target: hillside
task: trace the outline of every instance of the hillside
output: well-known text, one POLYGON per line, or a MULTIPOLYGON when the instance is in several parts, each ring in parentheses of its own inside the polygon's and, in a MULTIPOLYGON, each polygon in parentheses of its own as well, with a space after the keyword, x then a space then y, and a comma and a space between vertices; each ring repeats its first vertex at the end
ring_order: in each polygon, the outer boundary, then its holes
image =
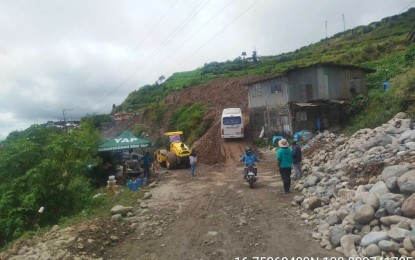
MULTIPOLYGON (((359 128, 372 127, 387 121, 399 111, 407 111, 412 115, 415 111, 413 103, 415 96, 414 86, 415 82, 415 49, 414 44, 409 44, 408 39, 414 23, 415 7, 404 13, 383 19, 365 26, 359 26, 289 53, 285 53, 274 56, 258 56, 257 62, 237 56, 233 61, 207 63, 202 67, 192 71, 175 73, 164 81, 151 85, 144 86, 129 94, 123 103, 113 109, 113 113, 120 111, 138 112, 147 115, 143 125, 144 129, 151 129, 152 141, 157 144, 157 134, 166 130, 176 130, 172 125, 177 125, 181 122, 172 122, 171 114, 179 113, 184 104, 195 103, 204 103, 203 119, 204 127, 196 129, 195 125, 200 125, 200 121, 187 129, 186 136, 188 142, 192 143, 198 139, 210 128, 214 126, 217 111, 226 106, 236 105, 244 107, 246 101, 237 98, 240 93, 233 92, 235 87, 242 86, 248 77, 264 77, 278 73, 288 69, 323 62, 357 65, 375 69, 375 73, 368 75, 367 82, 369 89, 369 94, 366 98, 360 96, 352 100, 348 110, 350 119, 348 132, 352 132, 359 128), (387 80, 391 82, 391 90, 388 94, 382 93, 382 83, 387 80), (177 102, 172 102, 174 95, 178 97, 177 102)), ((136 127, 137 135, 144 130, 140 127, 136 127)))
MULTIPOLYGON (((168 118, 174 110, 187 105, 195 103, 203 104, 206 109, 201 120, 210 124, 203 136, 192 144, 192 148, 198 151, 199 161, 208 164, 215 164, 224 161, 225 154, 220 152, 222 141, 220 137, 220 116, 224 108, 229 107, 240 107, 245 115, 246 125, 249 121, 247 91, 246 83, 259 78, 255 75, 249 75, 236 78, 224 79, 216 79, 202 85, 173 92, 167 95, 164 101, 169 108, 163 116, 167 119, 165 125, 159 126, 153 131, 148 131, 148 137, 154 141, 165 132, 173 129, 168 129, 168 118)), ((143 122, 134 124, 141 129, 151 129, 147 122, 143 122)), ((248 130, 247 135, 243 142, 249 144, 253 143, 253 139, 248 130)), ((121 123, 128 128, 131 127, 130 122, 136 119, 132 119, 129 121, 121 123)), ((102 135, 108 136, 108 133, 114 133, 113 128, 103 132, 102 135)))

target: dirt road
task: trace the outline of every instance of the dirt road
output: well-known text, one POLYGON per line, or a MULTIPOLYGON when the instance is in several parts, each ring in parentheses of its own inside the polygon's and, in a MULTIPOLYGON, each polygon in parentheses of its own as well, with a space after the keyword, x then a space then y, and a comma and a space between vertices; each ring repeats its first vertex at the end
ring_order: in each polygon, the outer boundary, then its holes
POLYGON ((153 221, 151 225, 160 225, 159 231, 147 233, 143 229, 137 228, 130 238, 105 253, 107 259, 115 258, 120 259, 239 259, 257 257, 261 257, 306 256, 322 257, 341 256, 334 251, 327 251, 319 246, 317 241, 312 240, 310 227, 304 226, 299 217, 301 210, 290 204, 296 192, 287 195, 281 194, 282 184, 280 177, 272 169, 275 165, 274 156, 272 152, 261 154, 261 161, 258 166, 259 180, 254 188, 250 189, 242 177, 243 166, 235 159, 235 154, 242 153, 243 145, 237 142, 227 142, 223 144, 222 150, 226 155, 227 159, 223 166, 212 166, 198 165, 195 179, 191 177, 189 169, 181 169, 172 171, 170 175, 162 176, 158 186, 151 190, 153 198, 149 200, 149 211, 145 214, 153 221))

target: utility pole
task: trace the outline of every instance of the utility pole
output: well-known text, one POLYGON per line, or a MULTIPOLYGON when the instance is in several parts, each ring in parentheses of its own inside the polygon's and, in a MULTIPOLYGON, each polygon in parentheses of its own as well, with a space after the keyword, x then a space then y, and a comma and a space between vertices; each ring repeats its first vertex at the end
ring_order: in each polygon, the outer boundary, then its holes
POLYGON ((327 19, 325 22, 325 26, 326 36, 327 39, 327 19))
POLYGON ((68 109, 64 109, 62 110, 63 116, 64 126, 66 126, 66 125, 65 111, 67 111, 74 110, 71 108, 68 109))
POLYGON ((344 31, 345 33, 345 17, 343 12, 342 16, 343 20, 344 31))

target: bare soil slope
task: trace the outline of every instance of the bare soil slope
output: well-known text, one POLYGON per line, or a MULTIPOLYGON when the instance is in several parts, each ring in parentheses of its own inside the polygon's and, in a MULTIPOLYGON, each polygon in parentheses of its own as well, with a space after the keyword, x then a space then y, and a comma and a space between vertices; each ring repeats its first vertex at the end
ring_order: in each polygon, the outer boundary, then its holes
MULTIPOLYGON (((249 121, 247 83, 259 78, 260 76, 250 75, 242 77, 227 79, 218 79, 196 87, 186 89, 172 93, 166 99, 167 103, 183 104, 188 103, 199 102, 205 104, 209 109, 204 119, 213 118, 213 122, 212 127, 208 130, 204 136, 194 143, 192 148, 196 149, 199 161, 210 165, 220 163, 225 163, 226 159, 230 158, 234 158, 235 154, 239 155, 244 151, 239 149, 229 151, 230 145, 225 143, 220 136, 220 121, 222 110, 228 107, 239 107, 243 111, 246 126, 249 121)), ((251 145, 253 141, 252 135, 246 130, 244 139, 238 142, 240 147, 247 145, 251 145)))

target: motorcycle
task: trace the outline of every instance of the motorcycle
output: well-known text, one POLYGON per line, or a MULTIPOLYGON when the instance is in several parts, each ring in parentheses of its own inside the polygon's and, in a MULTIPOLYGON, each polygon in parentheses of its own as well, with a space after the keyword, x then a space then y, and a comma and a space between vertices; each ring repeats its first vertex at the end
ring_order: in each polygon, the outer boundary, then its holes
POLYGON ((253 188, 254 183, 258 180, 257 173, 257 168, 254 166, 247 166, 245 168, 247 172, 246 177, 245 175, 245 180, 249 183, 249 187, 252 188, 253 188))

